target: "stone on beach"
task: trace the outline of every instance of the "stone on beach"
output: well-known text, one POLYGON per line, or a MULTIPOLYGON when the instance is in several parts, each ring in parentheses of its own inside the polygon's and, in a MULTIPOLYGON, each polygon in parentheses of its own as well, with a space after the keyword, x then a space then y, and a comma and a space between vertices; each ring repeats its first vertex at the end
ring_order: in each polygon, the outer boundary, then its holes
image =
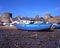
POLYGON ((4 30, 0 30, 0 48, 59 48, 60 46, 60 39, 59 35, 60 37, 59 33, 60 35, 60 30, 58 29, 54 29, 54 31, 52 32, 45 31, 41 31, 35 32, 37 31, 33 32, 29 31, 24 31, 18 30, 14 27, 9 27, 11 28, 7 27, 8 28, 5 27, 3 28, 3 27, 0 28, 4 30), (5 28, 6 28, 5 30, 4 28, 5 28), (57 31, 58 31, 58 32, 57 33, 57 31))

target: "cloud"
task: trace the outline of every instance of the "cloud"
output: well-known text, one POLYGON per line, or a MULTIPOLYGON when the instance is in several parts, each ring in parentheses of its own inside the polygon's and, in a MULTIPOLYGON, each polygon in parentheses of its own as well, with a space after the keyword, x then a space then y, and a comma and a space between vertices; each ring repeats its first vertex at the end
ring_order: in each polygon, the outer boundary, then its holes
POLYGON ((48 10, 44 12, 43 13, 43 14, 50 13, 55 13, 59 11, 60 9, 60 7, 56 7, 56 8, 49 10, 48 10))
POLYGON ((58 14, 57 13, 60 9, 60 7, 58 7, 48 10, 30 10, 26 12, 25 13, 25 14, 35 16, 33 15, 38 15, 43 16, 48 13, 54 14, 58 14))
POLYGON ((60 10, 60 7, 56 7, 58 8, 52 9, 55 11, 60 10))

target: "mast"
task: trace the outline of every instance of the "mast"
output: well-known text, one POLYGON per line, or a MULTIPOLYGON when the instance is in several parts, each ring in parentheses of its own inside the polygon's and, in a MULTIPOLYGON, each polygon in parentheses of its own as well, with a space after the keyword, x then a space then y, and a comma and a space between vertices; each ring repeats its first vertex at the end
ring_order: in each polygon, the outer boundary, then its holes
POLYGON ((12 18, 10 18, 10 21, 13 22, 12 18))
POLYGON ((18 20, 20 21, 21 20, 18 16, 18 20))

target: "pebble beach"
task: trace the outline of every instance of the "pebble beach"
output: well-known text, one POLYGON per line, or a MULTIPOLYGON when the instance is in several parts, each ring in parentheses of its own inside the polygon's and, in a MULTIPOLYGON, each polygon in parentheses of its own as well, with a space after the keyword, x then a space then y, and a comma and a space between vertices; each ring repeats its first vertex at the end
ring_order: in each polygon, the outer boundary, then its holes
POLYGON ((53 29, 50 31, 25 31, 16 29, 16 27, 0 27, 0 48, 60 48, 60 29, 53 29))

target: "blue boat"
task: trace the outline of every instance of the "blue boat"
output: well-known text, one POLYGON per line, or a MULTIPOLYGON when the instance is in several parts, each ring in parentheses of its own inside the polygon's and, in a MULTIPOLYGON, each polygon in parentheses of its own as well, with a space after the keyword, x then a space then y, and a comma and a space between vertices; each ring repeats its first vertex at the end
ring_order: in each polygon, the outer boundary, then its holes
POLYGON ((41 23, 43 24, 16 24, 16 28, 18 29, 27 30, 47 30, 51 28, 51 24, 41 23))
POLYGON ((53 25, 53 28, 56 29, 60 29, 60 25, 53 25))

